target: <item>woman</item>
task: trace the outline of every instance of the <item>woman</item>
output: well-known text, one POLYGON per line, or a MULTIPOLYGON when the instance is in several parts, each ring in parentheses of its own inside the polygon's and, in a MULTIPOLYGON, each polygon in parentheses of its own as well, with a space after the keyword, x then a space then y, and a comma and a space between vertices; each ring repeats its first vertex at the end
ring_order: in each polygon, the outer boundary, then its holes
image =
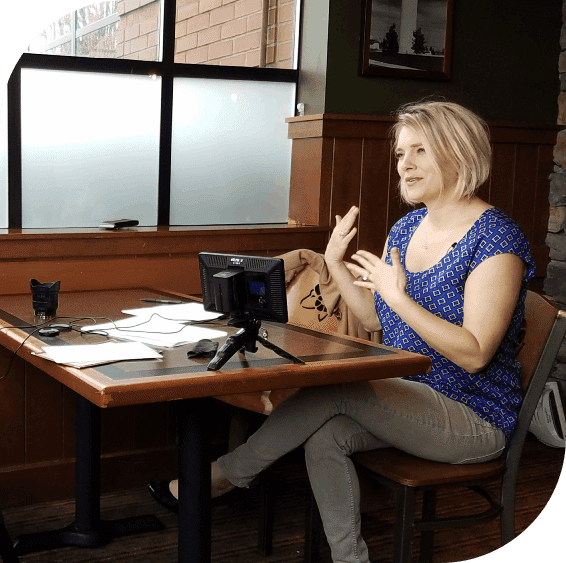
POLYGON ((425 102, 402 107, 392 131, 402 198, 411 203, 421 203, 425 206, 410 212, 392 227, 382 258, 360 249, 347 265, 344 259, 349 242, 356 236, 357 207, 338 218, 325 253, 326 265, 347 304, 368 330, 382 329, 384 344, 428 355, 432 361, 432 372, 417 376, 301 390, 282 403, 246 443, 212 464, 212 497, 237 487, 246 487, 257 474, 287 452, 303 444, 310 482, 317 500, 334 563, 368 563, 367 547, 360 533, 360 497, 356 473, 349 456, 355 452, 393 446, 418 456, 447 463, 476 463, 499 457, 513 428, 522 398, 515 347, 524 309, 526 283, 535 273, 528 242, 518 226, 505 214, 474 195, 489 173, 491 151, 485 123, 460 105, 444 102, 425 102))

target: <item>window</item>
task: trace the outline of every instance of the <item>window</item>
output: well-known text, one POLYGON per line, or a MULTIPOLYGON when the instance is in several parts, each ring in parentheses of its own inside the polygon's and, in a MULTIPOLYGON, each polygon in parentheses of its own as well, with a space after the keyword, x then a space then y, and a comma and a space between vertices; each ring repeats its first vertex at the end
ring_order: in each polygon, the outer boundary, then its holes
MULTIPOLYGON (((91 4, 62 16, 34 39, 18 64, 9 85, 10 110, 19 120, 9 119, 10 150, 7 159, 11 172, 9 186, 9 226, 27 228, 97 227, 101 219, 124 217, 138 219, 141 226, 287 223, 291 144, 287 136, 285 118, 294 115, 296 84, 296 27, 298 0, 109 0, 91 4), (199 60, 197 51, 207 56, 199 60)), ((0 142, 0 183, 2 178, 2 146, 0 142)), ((3 204, 0 197, 0 229, 3 204)))
POLYGON ((30 69, 22 69, 21 127, 22 137, 22 228, 97 227, 102 220, 125 217, 138 219, 142 225, 156 225, 157 218, 161 80, 147 77, 30 69))
POLYGON ((174 81, 174 97, 171 190, 171 225, 193 225, 246 223, 286 223, 288 215, 291 151, 285 120, 292 113, 295 85, 284 83, 191 79, 181 78, 174 81))

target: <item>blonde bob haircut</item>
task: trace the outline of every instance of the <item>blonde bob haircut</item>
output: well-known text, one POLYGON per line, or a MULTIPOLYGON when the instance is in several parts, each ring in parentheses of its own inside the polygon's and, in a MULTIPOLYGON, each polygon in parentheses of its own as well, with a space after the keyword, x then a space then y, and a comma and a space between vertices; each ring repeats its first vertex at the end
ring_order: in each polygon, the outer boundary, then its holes
MULTIPOLYGON (((401 128, 407 127, 423 136, 425 151, 432 156, 434 165, 443 179, 446 171, 456 171, 457 179, 453 194, 459 199, 464 197, 471 198, 488 178, 490 172, 492 153, 488 129, 486 123, 474 113, 458 104, 442 101, 426 101, 408 104, 400 107, 396 114, 397 121, 391 129, 392 145, 395 152, 401 128)), ((401 181, 399 184, 401 197, 408 203, 415 204, 407 197, 401 181)))

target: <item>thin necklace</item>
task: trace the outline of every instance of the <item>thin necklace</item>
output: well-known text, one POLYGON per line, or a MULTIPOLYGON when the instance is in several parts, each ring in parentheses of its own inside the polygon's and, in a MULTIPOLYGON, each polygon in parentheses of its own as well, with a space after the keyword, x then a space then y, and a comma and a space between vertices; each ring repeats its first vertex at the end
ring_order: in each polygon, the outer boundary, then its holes
MULTIPOLYGON (((425 231, 424 246, 425 251, 429 251, 429 243, 428 236, 430 228, 429 226, 430 224, 431 223, 427 222, 425 231)), ((447 231, 448 230, 454 225, 455 225, 459 218, 457 215, 456 220, 455 220, 451 222, 448 226, 443 229, 443 231, 447 231)))

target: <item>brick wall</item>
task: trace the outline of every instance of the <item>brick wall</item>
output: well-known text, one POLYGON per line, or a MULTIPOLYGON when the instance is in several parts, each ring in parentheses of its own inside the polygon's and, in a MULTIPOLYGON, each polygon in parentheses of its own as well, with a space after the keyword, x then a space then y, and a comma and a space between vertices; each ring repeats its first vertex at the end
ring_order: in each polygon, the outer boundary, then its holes
POLYGON ((117 35, 117 41, 116 54, 117 58, 123 58, 141 60, 157 60, 159 55, 160 19, 160 0, 123 0, 117 3, 117 10, 120 15, 120 20, 117 35))
MULTIPOLYGON (((292 68, 295 21, 295 0, 177 0, 175 36, 175 62, 181 63, 230 65, 251 67, 266 66, 285 68, 292 68)), ((160 9, 160 0, 121 0, 117 7, 121 17, 117 38, 117 57, 157 61, 158 52, 160 9)))
MULTIPOLYGON (((544 292, 554 300, 562 308, 566 309, 566 166, 566 128, 558 133, 554 154, 555 169, 550 176, 550 186, 549 197, 550 211, 549 230, 546 242, 550 249, 550 262, 547 269, 547 276, 544 282, 544 292)), ((561 91, 558 98, 558 124, 566 126, 566 0, 564 1, 562 19, 563 23, 560 41, 561 51, 558 68, 561 85, 561 91)), ((564 382, 563 388, 566 388, 566 340, 562 345, 554 371, 552 376, 564 382)))

